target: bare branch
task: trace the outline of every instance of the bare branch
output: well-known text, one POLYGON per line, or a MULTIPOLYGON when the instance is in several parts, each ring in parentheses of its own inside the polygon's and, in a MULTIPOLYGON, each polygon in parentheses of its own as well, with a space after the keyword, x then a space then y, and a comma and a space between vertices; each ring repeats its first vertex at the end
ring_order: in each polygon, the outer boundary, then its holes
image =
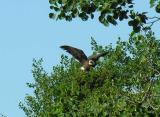
POLYGON ((152 27, 154 24, 155 23, 159 21, 160 21, 160 17, 155 17, 157 16, 149 18, 147 19, 156 19, 145 24, 150 24, 149 27, 152 27))

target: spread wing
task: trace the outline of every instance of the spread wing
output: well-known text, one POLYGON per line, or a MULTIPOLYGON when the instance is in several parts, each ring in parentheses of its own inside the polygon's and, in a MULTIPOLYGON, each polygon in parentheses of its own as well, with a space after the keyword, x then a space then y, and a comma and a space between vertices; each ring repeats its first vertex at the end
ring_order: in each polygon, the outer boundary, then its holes
POLYGON ((69 53, 75 58, 82 64, 87 60, 88 60, 88 59, 84 52, 82 50, 66 45, 61 46, 59 47, 65 50, 69 53))
POLYGON ((99 58, 104 56, 109 52, 101 52, 103 53, 99 53, 95 55, 93 55, 89 57, 87 58, 96 62, 99 58))

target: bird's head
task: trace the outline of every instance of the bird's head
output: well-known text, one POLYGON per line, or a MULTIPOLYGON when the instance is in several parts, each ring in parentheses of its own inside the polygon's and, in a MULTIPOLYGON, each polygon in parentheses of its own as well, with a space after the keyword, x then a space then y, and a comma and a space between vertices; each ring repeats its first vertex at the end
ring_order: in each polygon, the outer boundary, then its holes
POLYGON ((89 65, 91 66, 95 66, 95 62, 93 60, 89 60, 89 65))

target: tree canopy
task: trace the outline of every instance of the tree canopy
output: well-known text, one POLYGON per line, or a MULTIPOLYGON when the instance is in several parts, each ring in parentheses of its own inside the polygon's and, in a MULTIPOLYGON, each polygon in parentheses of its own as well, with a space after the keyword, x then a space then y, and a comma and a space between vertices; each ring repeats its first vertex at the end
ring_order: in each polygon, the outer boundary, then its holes
MULTIPOLYGON (((20 102, 19 106, 25 113, 27 117, 113 117, 128 117, 132 116, 141 117, 149 117, 160 116, 160 50, 160 40, 155 38, 154 32, 152 32, 151 28, 154 23, 160 20, 157 16, 152 18, 153 22, 147 23, 150 19, 146 12, 140 13, 134 11, 134 5, 133 0, 49 0, 51 6, 50 8, 54 10, 54 13, 50 13, 49 16, 58 20, 64 19, 70 21, 74 18, 79 17, 84 21, 88 20, 88 18, 94 18, 95 13, 99 13, 99 21, 106 26, 110 24, 116 25, 118 20, 128 19, 128 25, 133 27, 133 32, 131 32, 128 40, 124 41, 120 37, 115 45, 109 45, 103 46, 98 44, 93 37, 91 40, 91 48, 93 53, 104 51, 108 51, 108 54, 104 58, 99 60, 97 66, 88 72, 80 71, 80 64, 74 59, 64 55, 61 56, 61 61, 57 66, 53 66, 52 72, 48 73, 44 70, 42 65, 43 59, 37 60, 33 60, 33 67, 32 71, 34 82, 32 83, 27 83, 28 87, 33 89, 34 93, 31 95, 26 95, 25 102, 20 102)), ((155 8, 156 13, 160 13, 160 1, 156 0, 150 0, 151 7, 155 8)))
MULTIPOLYGON (((84 21, 88 20, 89 18, 93 19, 96 13, 98 14, 98 18, 100 22, 106 26, 107 26, 110 24, 117 25, 117 20, 121 21, 125 19, 128 19, 128 25, 132 27, 135 32, 139 32, 143 29, 150 28, 150 27, 154 21, 160 20, 160 18, 159 17, 147 16, 147 12, 144 12, 140 13, 134 10, 134 4, 135 6, 134 0, 49 0, 50 5, 50 9, 54 10, 53 11, 53 12, 49 14, 49 17, 58 20, 66 19, 64 20, 68 21, 72 21, 72 19, 78 17, 82 19, 84 21), (150 22, 151 19, 155 19, 155 20, 150 22)), ((160 13, 160 1, 158 0, 150 0, 150 4, 151 8, 155 8, 156 13, 160 13)))
POLYGON ((46 73, 41 64, 42 59, 38 61, 34 60, 33 65, 33 76, 36 83, 28 83, 28 87, 33 88, 34 90, 34 96, 30 95, 26 96, 25 101, 27 105, 20 103, 20 106, 28 117, 52 117, 69 116, 73 117, 78 116, 82 117, 83 116, 94 116, 92 117, 99 116, 101 117, 108 116, 159 116, 160 108, 160 100, 159 96, 160 90, 159 91, 160 85, 159 75, 160 67, 160 41, 156 40, 152 32, 149 32, 145 35, 137 35, 135 34, 131 35, 128 41, 117 41, 116 47, 114 48, 110 45, 104 47, 100 46, 92 39, 91 43, 93 52, 102 51, 102 50, 109 51, 109 53, 104 59, 100 60, 98 66, 87 73, 80 70, 78 62, 73 59, 63 55, 61 57, 61 64, 53 67, 53 71, 50 75, 46 73))

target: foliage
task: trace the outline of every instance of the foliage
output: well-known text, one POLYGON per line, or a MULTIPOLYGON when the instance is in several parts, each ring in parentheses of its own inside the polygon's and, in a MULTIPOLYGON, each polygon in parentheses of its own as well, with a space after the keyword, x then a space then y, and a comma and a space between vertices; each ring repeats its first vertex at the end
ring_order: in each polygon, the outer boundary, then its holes
MULTIPOLYGON (((53 67, 51 74, 48 74, 43 68, 42 64, 43 60, 42 59, 33 61, 33 69, 32 71, 35 83, 27 83, 28 87, 33 89, 34 91, 33 95, 26 95, 24 102, 20 102, 19 106, 25 113, 27 117, 113 117, 111 116, 124 117, 132 116, 141 117, 147 117, 160 116, 160 89, 160 41, 155 38, 154 34, 150 29, 154 23, 160 20, 160 18, 155 16, 153 17, 148 17, 146 12, 139 13, 134 10, 134 5, 133 0, 49 0, 51 6, 50 7, 53 12, 49 14, 50 18, 60 20, 64 19, 68 21, 72 21, 72 19, 78 17, 87 22, 89 18, 93 19, 98 14, 99 21, 106 26, 110 24, 117 25, 117 21, 121 21, 128 18, 128 25, 132 27, 133 31, 130 35, 128 41, 123 41, 119 38, 115 46, 109 45, 104 47, 97 44, 95 40, 92 37, 91 46, 93 53, 104 51, 110 52, 104 58, 99 60, 97 66, 88 72, 81 71, 79 63, 73 58, 69 59, 66 55, 61 55, 61 61, 59 65, 53 67), (145 33, 139 33, 142 29, 145 33), (147 21, 151 20, 151 22, 147 21)), ((151 8, 155 8, 156 13, 160 13, 160 0, 150 0, 150 4, 151 8)))
POLYGON ((160 13, 160 0, 150 0, 150 3, 151 7, 157 6, 155 8, 155 9, 157 13, 160 13))
MULTIPOLYGON (((124 20, 122 19, 128 18, 127 15, 128 10, 125 10, 125 7, 133 7, 132 0, 109 0, 103 0, 101 1, 97 0, 91 1, 93 0, 81 0, 77 1, 69 0, 49 0, 51 7, 49 7, 59 13, 57 16, 57 19, 63 19, 63 18, 69 21, 78 16, 79 17, 83 20, 86 21, 89 17, 90 16, 93 20, 94 16, 94 12, 96 11, 100 12, 100 14, 99 19, 102 24, 107 25, 109 22, 115 25, 116 25, 116 23, 115 19, 124 20), (107 18, 106 16, 107 14, 107 18)), ((51 17, 55 14, 51 13, 50 15, 51 17)))
MULTIPOLYGON (((87 21, 89 18, 93 19, 96 13, 98 16, 98 18, 100 22, 106 26, 107 26, 110 24, 117 25, 117 20, 121 21, 125 19, 128 19, 128 25, 132 27, 134 32, 140 32, 142 29, 150 28, 150 24, 149 26, 147 22, 150 19, 145 12, 140 13, 134 10, 134 0, 49 0, 50 6, 50 8, 53 12, 49 14, 49 17, 58 20, 66 19, 64 20, 69 21, 73 21, 71 20, 77 17, 81 18, 83 21, 87 21)), ((150 5, 151 7, 155 7, 156 12, 159 13, 160 13, 160 1, 158 0, 150 0, 150 5)), ((159 18, 158 22, 160 20, 159 18)))
POLYGON ((61 63, 58 65, 53 67, 53 70, 51 74, 46 73, 42 66, 42 60, 38 61, 34 60, 33 65, 33 69, 32 71, 35 83, 28 83, 27 86, 34 89, 34 95, 27 95, 24 102, 20 102, 20 108, 24 110, 25 114, 29 117, 109 117, 114 116, 121 117, 136 116, 138 117, 143 116, 147 117, 160 116, 160 100, 159 96, 160 80, 160 41, 155 39, 154 34, 150 31, 145 34, 147 35, 136 34, 132 33, 128 41, 121 41, 121 39, 118 40, 116 46, 109 45, 105 47, 99 46, 93 38, 91 43, 93 52, 106 51, 110 53, 104 57, 104 59, 99 59, 97 67, 92 69, 88 72, 84 72, 79 69, 79 63, 72 58, 70 59, 64 55, 61 56, 61 63))

